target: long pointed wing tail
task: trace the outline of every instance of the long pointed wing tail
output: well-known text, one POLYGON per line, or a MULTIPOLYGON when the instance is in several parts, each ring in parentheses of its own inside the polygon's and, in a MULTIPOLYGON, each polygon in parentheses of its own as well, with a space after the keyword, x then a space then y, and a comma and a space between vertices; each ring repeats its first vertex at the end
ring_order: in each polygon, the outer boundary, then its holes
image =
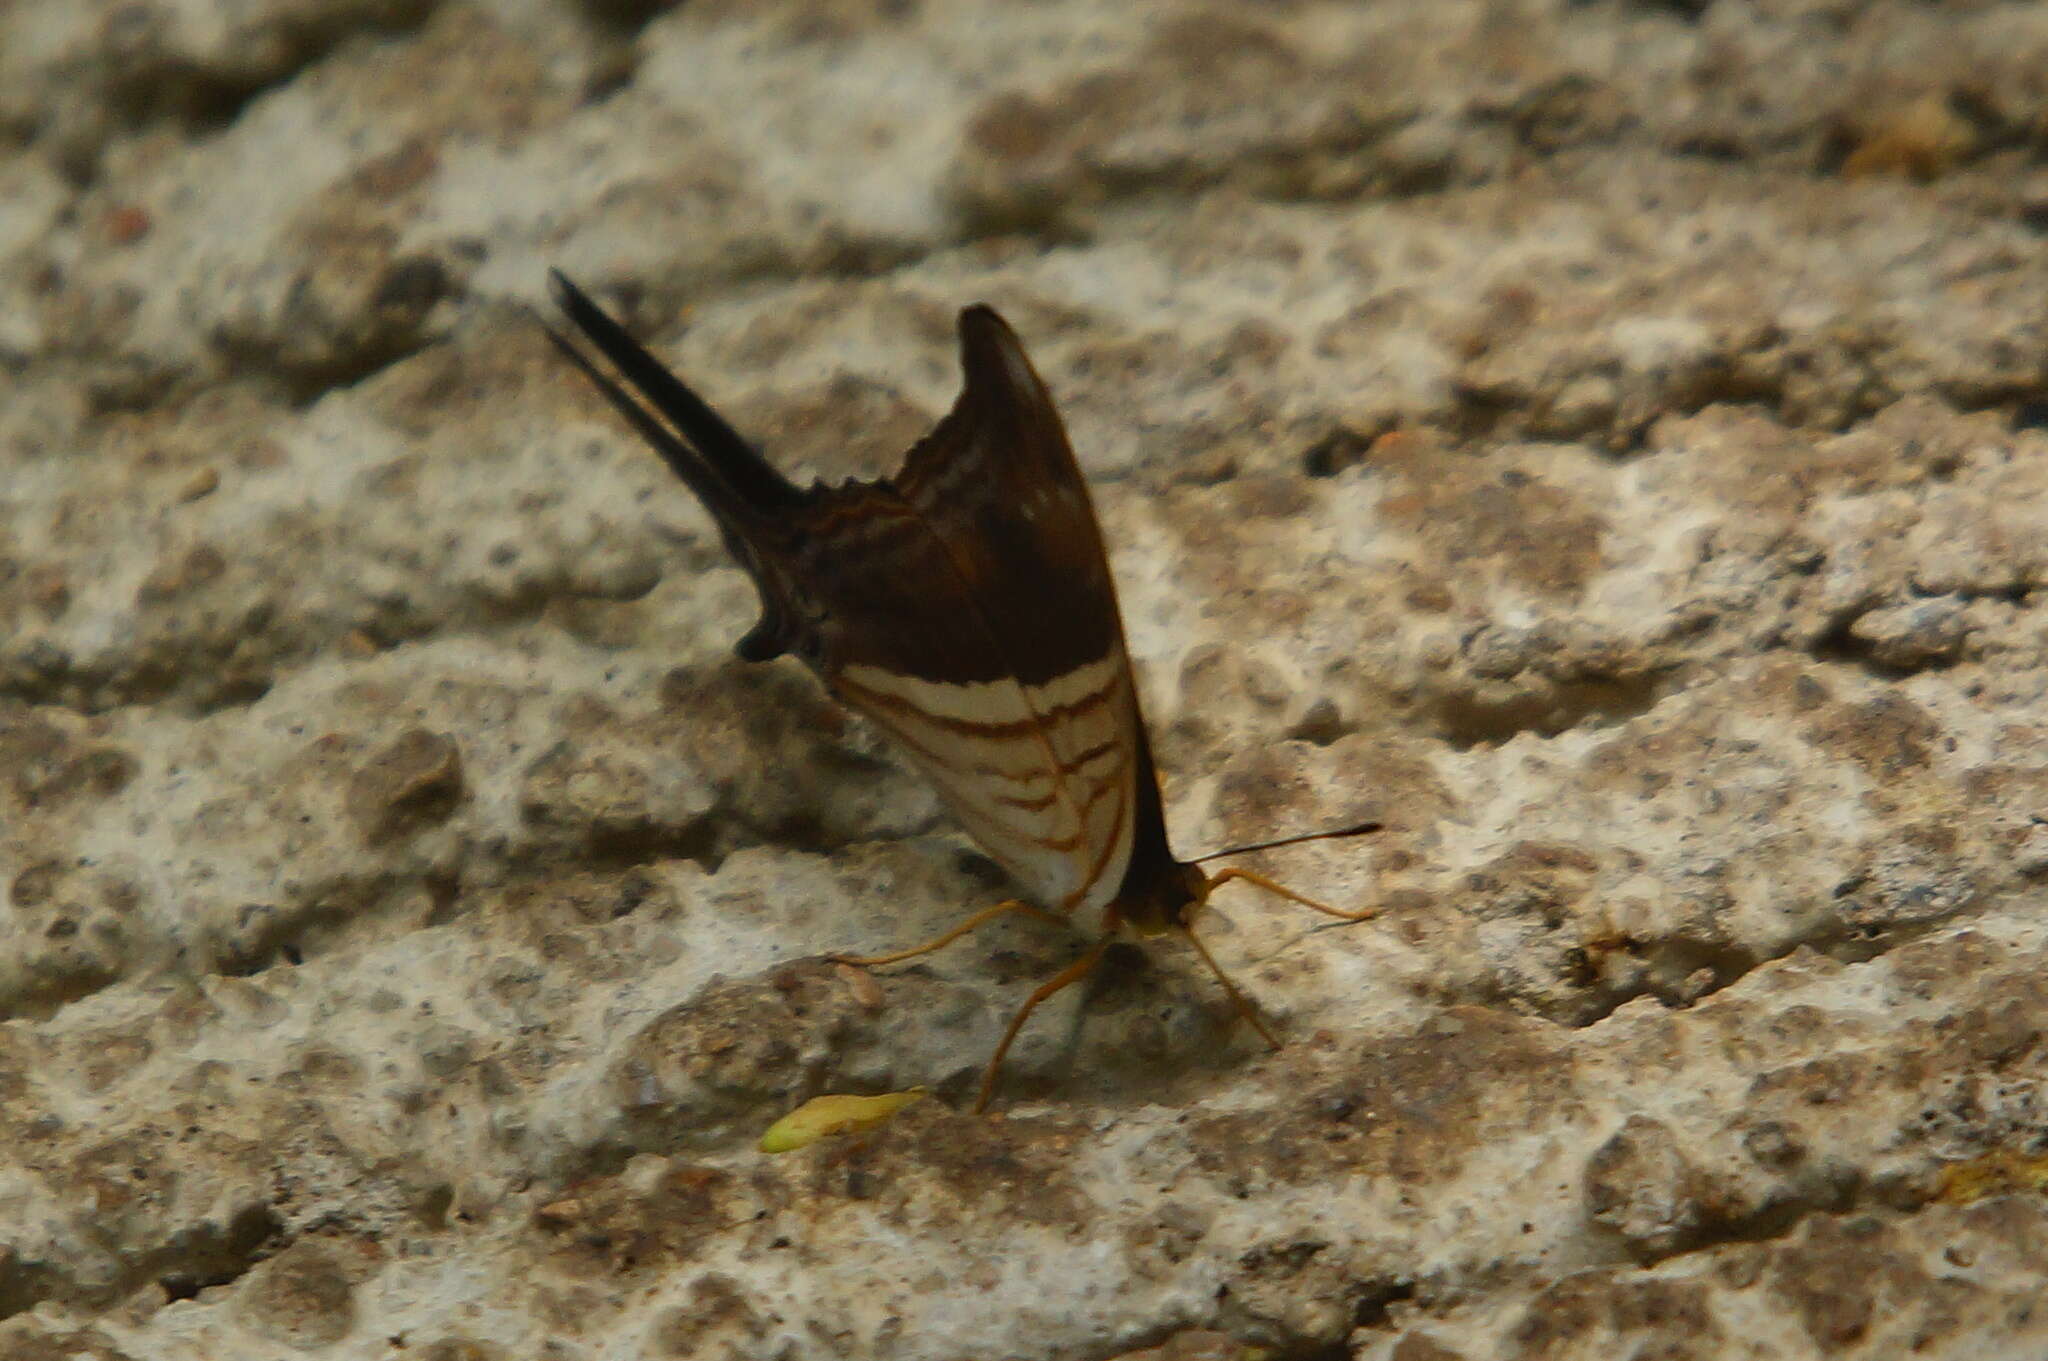
POLYGON ((632 400, 615 384, 601 378, 580 354, 570 351, 578 366, 598 380, 600 388, 696 491, 697 477, 683 468, 671 451, 679 435, 698 468, 708 469, 750 508, 758 512, 781 510, 802 503, 803 493, 753 449, 731 426, 560 271, 549 271, 551 293, 570 321, 607 357, 636 392, 674 429, 665 441, 649 434, 650 413, 632 400))
POLYGON ((735 645, 744 660, 764 661, 798 645, 796 617, 773 553, 774 529, 807 503, 807 496, 763 458, 709 406, 559 271, 550 271, 551 292, 569 320, 612 362, 633 392, 600 370, 579 348, 543 322, 548 337, 695 494, 716 521, 729 550, 755 581, 764 608, 761 621, 735 645))

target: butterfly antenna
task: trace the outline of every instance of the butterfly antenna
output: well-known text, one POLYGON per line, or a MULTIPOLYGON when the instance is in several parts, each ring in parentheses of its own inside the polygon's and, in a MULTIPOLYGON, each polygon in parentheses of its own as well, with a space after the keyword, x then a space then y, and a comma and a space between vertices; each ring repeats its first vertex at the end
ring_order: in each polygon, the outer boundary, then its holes
POLYGON ((1385 825, 1376 820, 1368 820, 1345 827, 1289 836, 1273 840, 1243 844, 1207 853, 1192 859, 1189 863, 1197 864, 1224 857, 1318 840, 1345 838, 1379 832, 1385 825))
MULTIPOLYGON (((1243 881, 1318 912, 1345 921, 1364 921, 1377 914, 1371 909, 1355 912, 1345 911, 1295 891, 1264 875, 1232 866, 1208 879, 1204 895, 1232 881, 1243 881)), ((1190 862, 1196 864, 1225 856, 1324 839, 1336 839, 1373 833, 1383 829, 1383 824, 1376 821, 1366 821, 1347 827, 1297 835, 1270 841, 1242 845, 1204 855, 1190 862)))

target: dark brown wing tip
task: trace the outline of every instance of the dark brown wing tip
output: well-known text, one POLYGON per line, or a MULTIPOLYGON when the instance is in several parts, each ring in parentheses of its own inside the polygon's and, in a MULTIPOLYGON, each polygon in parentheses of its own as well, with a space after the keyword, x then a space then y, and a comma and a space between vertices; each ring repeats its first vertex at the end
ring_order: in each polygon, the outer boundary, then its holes
POLYGON ((963 373, 968 391, 977 395, 1015 397, 1027 394, 1043 403, 1050 404, 1050 394, 1026 353, 1018 335, 992 306, 982 302, 963 308, 957 317, 963 373))
POLYGON ((958 315, 958 327, 964 339, 970 331, 991 328, 1004 332, 1011 332, 1009 326, 993 306, 984 302, 976 302, 962 308, 958 315))
POLYGON ((964 361, 970 361, 976 356, 1010 350, 1022 355, 1022 343, 1015 331, 993 307, 985 303, 974 303, 959 311, 957 326, 964 361))

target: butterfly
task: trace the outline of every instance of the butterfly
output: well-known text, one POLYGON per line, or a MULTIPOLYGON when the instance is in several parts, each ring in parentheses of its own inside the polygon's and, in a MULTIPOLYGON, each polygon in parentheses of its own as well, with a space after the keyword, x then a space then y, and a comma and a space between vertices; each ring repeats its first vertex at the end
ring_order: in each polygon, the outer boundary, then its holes
POLYGON ((699 499, 759 593, 761 617, 734 647, 750 663, 794 654, 842 704, 878 725, 935 788, 959 824, 1025 891, 913 949, 841 961, 873 967, 923 955, 1011 911, 1063 922, 1100 912, 1101 938, 1084 954, 1034 990, 1014 1014, 983 1076, 975 1110, 987 1108, 1004 1058, 1033 1009, 1090 972, 1119 933, 1177 933, 1192 943, 1240 1010, 1271 1043, 1279 1043, 1192 931, 1189 918, 1220 884, 1242 879, 1341 920, 1371 916, 1330 907, 1243 868, 1206 873, 1200 862, 1255 849, 1379 830, 1376 821, 1178 860, 1169 849, 1160 791, 1106 551, 1085 482, 1050 394, 1011 328, 986 304, 966 307, 957 320, 964 385, 954 406, 888 479, 796 486, 563 274, 550 272, 551 291, 564 315, 619 373, 615 380, 552 327, 548 336, 699 499))

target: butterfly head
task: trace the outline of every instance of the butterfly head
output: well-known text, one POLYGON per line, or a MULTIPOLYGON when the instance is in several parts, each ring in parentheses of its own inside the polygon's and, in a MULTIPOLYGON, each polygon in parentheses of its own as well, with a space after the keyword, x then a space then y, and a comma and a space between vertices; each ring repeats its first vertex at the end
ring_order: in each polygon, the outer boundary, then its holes
POLYGON ((1168 859, 1151 874, 1126 876, 1121 893, 1111 909, 1117 921, 1142 938, 1184 929, 1196 910, 1208 897, 1212 877, 1194 864, 1168 859))

